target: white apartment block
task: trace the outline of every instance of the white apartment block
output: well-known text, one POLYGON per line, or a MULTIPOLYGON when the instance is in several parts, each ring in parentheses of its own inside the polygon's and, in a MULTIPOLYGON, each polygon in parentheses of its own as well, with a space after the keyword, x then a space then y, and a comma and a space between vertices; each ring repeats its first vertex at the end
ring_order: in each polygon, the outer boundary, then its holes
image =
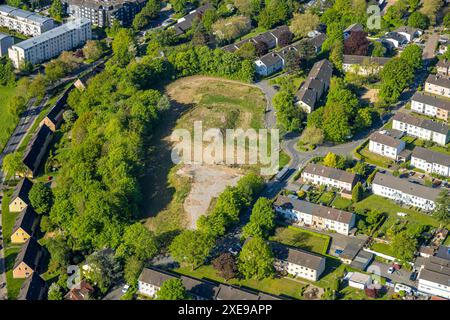
POLYGON ((9 50, 9 57, 12 61, 14 66, 18 68, 25 62, 27 61, 33 64, 37 64, 58 56, 64 51, 68 51, 81 46, 92 37, 91 22, 85 18, 72 21, 53 29, 33 38, 24 41, 12 46, 9 50))
POLYGON ((293 248, 273 242, 272 241, 271 245, 275 258, 274 266, 277 271, 285 272, 295 277, 298 277, 306 279, 310 281, 317 281, 325 270, 326 258, 297 248, 293 248))
POLYGON ((146 268, 145 267, 142 271, 138 280, 138 293, 153 298, 157 298, 157 293, 161 287, 163 283, 167 280, 175 278, 174 276, 166 273, 161 272, 157 270, 146 268))
POLYGON ((442 176, 446 177, 450 177, 450 156, 445 154, 426 149, 419 147, 415 147, 412 154, 411 161, 411 165, 428 173, 433 173, 442 176))
POLYGON ((344 235, 348 235, 351 229, 354 227, 356 218, 354 214, 352 213, 320 205, 305 201, 282 196, 279 196, 275 202, 274 207, 277 213, 282 215, 286 219, 291 221, 295 224, 302 226, 306 226, 322 230, 330 230, 344 235))
POLYGON ((309 163, 305 168, 301 176, 304 181, 310 183, 320 185, 324 185, 332 187, 351 192, 353 188, 357 181, 357 177, 355 174, 342 170, 334 168, 328 167, 322 165, 309 163))
POLYGON ((407 180, 385 174, 377 173, 372 183, 372 192, 376 195, 391 199, 402 204, 419 208, 426 211, 432 211, 435 207, 435 201, 439 196, 440 190, 412 183, 407 180))
POLYGON ((445 298, 450 300, 450 260, 437 256, 431 256, 425 263, 422 267, 419 273, 418 282, 418 290, 428 294, 445 298))
POLYGON ((53 19, 42 16, 38 14, 13 7, 6 5, 0 5, 0 26, 8 28, 10 30, 16 31, 25 35, 32 36, 37 36, 45 32, 54 28, 55 24, 53 19))
POLYGON ((404 141, 400 139, 403 134, 403 132, 396 130, 384 130, 373 133, 370 137, 369 140, 369 151, 386 157, 394 160, 395 161, 400 160, 400 153, 404 150, 406 145, 404 141))
POLYGON ((428 92, 433 94, 440 95, 446 97, 450 97, 450 81, 449 77, 440 75, 429 75, 425 83, 425 92, 428 92))
POLYGON ((434 121, 431 120, 413 116, 402 112, 398 112, 393 118, 393 128, 400 131, 405 132, 409 135, 425 140, 431 141, 441 145, 446 145, 450 140, 449 130, 447 124, 434 121))
POLYGON ((415 112, 440 119, 446 121, 449 119, 450 109, 450 100, 433 95, 416 92, 411 100, 411 110, 415 112))

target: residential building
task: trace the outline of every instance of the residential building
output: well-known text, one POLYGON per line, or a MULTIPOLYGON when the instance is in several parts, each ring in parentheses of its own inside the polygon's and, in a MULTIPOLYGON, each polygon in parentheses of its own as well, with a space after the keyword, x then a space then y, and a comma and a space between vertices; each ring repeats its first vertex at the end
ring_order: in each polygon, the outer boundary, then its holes
POLYGON ((302 226, 306 226, 322 230, 330 230, 341 234, 348 235, 355 224, 356 218, 354 214, 349 212, 308 202, 306 201, 283 196, 279 196, 274 203, 274 207, 277 213, 282 215, 284 218, 302 226))
POLYGON ((205 11, 211 8, 214 9, 214 6, 210 3, 208 3, 202 6, 201 6, 196 9, 191 11, 190 13, 176 21, 178 22, 169 28, 174 28, 176 35, 180 35, 184 33, 191 28, 195 19, 197 19, 201 18, 201 17, 205 11))
POLYGON ((320 185, 324 185, 332 187, 351 192, 358 179, 356 175, 352 173, 340 169, 324 166, 324 165, 309 163, 302 172, 301 177, 306 183, 310 183, 320 185))
POLYGON ((354 23, 356 24, 353 24, 348 27, 343 31, 344 39, 345 40, 349 38, 353 32, 357 32, 364 31, 364 26, 358 23, 354 23))
POLYGON ((441 153, 420 147, 416 146, 413 150, 411 160, 411 165, 428 173, 433 173, 442 176, 446 177, 450 177, 450 155, 441 153))
POLYGON ((450 96, 450 78, 445 76, 439 75, 434 75, 430 74, 426 80, 425 85, 425 92, 427 92, 443 96, 449 98, 450 96))
POLYGON ((68 51, 84 45, 86 41, 92 38, 91 21, 85 18, 81 18, 67 23, 39 35, 16 44, 9 48, 9 57, 12 61, 14 66, 18 69, 23 63, 28 62, 34 64, 40 63, 58 56, 64 51, 68 51))
POLYGON ((24 178, 16 185, 9 204, 9 211, 12 212, 20 212, 24 209, 29 205, 30 205, 30 201, 28 196, 33 184, 28 178, 24 178))
POLYGON ((392 176, 387 174, 377 173, 372 183, 372 192, 376 195, 391 199, 399 203, 409 206, 413 206, 429 212, 435 208, 435 200, 439 197, 440 189, 433 188, 409 182, 408 180, 392 176))
POLYGON ((30 276, 35 272, 39 273, 41 268, 41 262, 44 255, 44 250, 36 240, 33 237, 28 239, 26 243, 22 246, 20 251, 15 260, 15 263, 13 269, 13 278, 26 278, 30 276))
POLYGON ((350 287, 356 288, 362 290, 363 290, 371 284, 372 284, 372 279, 371 275, 364 274, 359 272, 352 272, 349 278, 348 279, 348 283, 350 287))
POLYGON ((216 297, 216 300, 241 300, 239 301, 246 300, 259 300, 260 298, 258 294, 245 289, 230 285, 219 284, 219 291, 216 297))
POLYGON ((437 70, 437 74, 449 77, 450 75, 450 60, 444 59, 440 60, 439 60, 436 66, 437 70))
POLYGON ((411 110, 415 112, 440 119, 446 121, 448 121, 450 113, 450 100, 448 99, 425 93, 416 92, 411 99, 411 110))
POLYGON ((416 38, 422 35, 423 32, 419 29, 413 27, 407 26, 402 26, 393 31, 403 36, 407 39, 408 42, 411 42, 416 38))
POLYGON ((320 33, 309 39, 310 44, 314 47, 316 53, 318 53, 322 50, 322 46, 325 41, 327 37, 325 33, 320 33))
POLYGON ((54 20, 40 15, 39 14, 27 11, 10 6, 6 5, 0 5, 0 26, 5 27, 9 29, 23 34, 29 36, 37 36, 41 34, 54 28, 55 27, 54 20))
POLYGON ((398 112, 393 118, 393 129, 399 130, 409 135, 425 140, 434 142, 441 145, 446 145, 450 140, 449 129, 447 124, 438 122, 420 117, 416 117, 406 113, 402 112, 398 112))
POLYGON ((305 112, 310 113, 313 111, 318 101, 323 97, 324 93, 328 90, 330 83, 331 78, 333 71, 333 66, 331 62, 325 59, 315 63, 312 68, 307 78, 303 84, 297 92, 295 96, 295 104, 302 108, 305 112))
POLYGON ((42 125, 37 131, 27 146, 22 161, 27 169, 27 176, 33 178, 38 171, 42 163, 44 157, 48 150, 48 146, 50 143, 53 136, 53 133, 48 126, 42 125))
POLYGON ((432 256, 428 258, 428 259, 422 267, 421 267, 418 278, 418 290, 427 294, 434 295, 448 299, 450 299, 450 260, 448 259, 436 256, 432 256))
POLYGON ((283 69, 284 65, 284 60, 278 53, 274 52, 270 52, 262 57, 255 61, 256 69, 256 73, 260 75, 261 76, 267 76, 271 74, 275 73, 283 69))
POLYGON ((325 270, 326 258, 322 256, 299 249, 280 244, 275 242, 270 242, 275 259, 274 265, 276 270, 280 272, 285 272, 296 277, 304 278, 310 281, 317 281, 325 270))
POLYGON ((168 273, 163 272, 159 270, 147 268, 144 268, 139 277, 138 282, 138 291, 140 294, 155 298, 157 297, 157 293, 165 281, 171 279, 176 278, 175 276, 168 273))
POLYGON ((374 75, 378 74, 384 66, 392 58, 380 57, 375 57, 352 55, 343 55, 343 70, 346 72, 351 72, 356 74, 365 76, 374 75))
POLYGON ((21 286, 20 291, 18 295, 17 300, 27 300, 31 301, 38 300, 45 300, 47 296, 47 285, 45 281, 36 273, 34 273, 24 281, 21 286))
POLYGON ((39 221, 38 216, 35 211, 30 207, 32 206, 27 206, 16 218, 15 223, 12 230, 11 238, 11 243, 24 243, 30 238, 34 235, 38 227, 39 221))
POLYGON ((123 26, 130 26, 134 18, 142 9, 146 4, 147 0, 64 0, 67 6, 67 14, 74 18, 85 18, 90 20, 92 24, 101 27, 110 27, 114 21, 118 21, 123 26))
POLYGON ((66 90, 57 101, 50 110, 45 117, 40 123, 40 126, 46 125, 52 132, 55 132, 59 127, 63 120, 64 105, 66 104, 68 94, 71 90, 66 90))
POLYGON ((94 291, 94 288, 87 282, 83 280, 79 283, 79 284, 70 289, 69 291, 64 297, 65 300, 71 300, 76 301, 89 300, 94 291))
POLYGON ((369 137, 369 151, 389 158, 395 161, 404 160, 408 160, 401 157, 406 155, 402 154, 405 149, 406 144, 401 138, 404 132, 393 129, 391 130, 383 130, 375 132, 369 137))
POLYGON ((200 280, 186 276, 181 276, 180 278, 186 290, 193 299, 198 300, 214 300, 217 295, 219 291, 219 287, 212 283, 202 280, 200 280))
POLYGON ((408 43, 408 42, 407 38, 403 35, 395 32, 390 32, 380 38, 381 43, 385 44, 391 48, 398 48, 402 47, 408 43))
POLYGON ((10 48, 14 43, 14 38, 11 36, 7 34, 3 33, 0 32, 0 57, 7 56, 8 54, 8 48, 10 48))

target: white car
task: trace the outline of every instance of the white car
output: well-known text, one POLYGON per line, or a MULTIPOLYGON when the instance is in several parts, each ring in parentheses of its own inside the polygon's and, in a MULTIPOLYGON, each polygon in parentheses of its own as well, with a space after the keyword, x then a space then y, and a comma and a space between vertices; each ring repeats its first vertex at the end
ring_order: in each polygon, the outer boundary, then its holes
POLYGON ((392 266, 388 268, 388 273, 391 274, 395 271, 395 270, 392 266))
POLYGON ((412 295, 413 293, 413 289, 410 287, 406 285, 400 283, 396 283, 394 289, 395 293, 399 293, 399 292, 403 291, 408 295, 412 295))
POLYGON ((126 293, 129 289, 131 287, 127 284, 123 286, 125 287, 122 288, 122 293, 126 293))

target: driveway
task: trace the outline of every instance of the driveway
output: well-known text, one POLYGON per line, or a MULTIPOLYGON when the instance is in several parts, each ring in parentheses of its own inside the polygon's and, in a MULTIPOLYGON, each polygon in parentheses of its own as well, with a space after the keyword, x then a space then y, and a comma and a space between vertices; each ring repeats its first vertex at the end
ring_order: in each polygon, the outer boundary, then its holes
POLYGON ((391 264, 387 264, 374 260, 370 266, 369 269, 375 267, 379 268, 381 276, 390 280, 395 283, 400 283, 405 284, 414 288, 417 288, 417 281, 411 281, 409 278, 412 272, 408 271, 407 270, 403 268, 393 272, 395 273, 389 274, 387 271, 391 264))

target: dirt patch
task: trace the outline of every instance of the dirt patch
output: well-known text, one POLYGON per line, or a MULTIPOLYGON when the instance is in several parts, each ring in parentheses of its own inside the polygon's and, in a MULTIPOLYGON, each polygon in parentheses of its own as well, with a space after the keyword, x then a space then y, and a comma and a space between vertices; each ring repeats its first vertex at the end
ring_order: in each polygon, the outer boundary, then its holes
POLYGON ((376 103, 378 100, 378 95, 379 89, 367 89, 369 90, 365 91, 361 97, 361 99, 365 100, 371 103, 376 103))
POLYGON ((203 215, 206 214, 213 198, 215 198, 228 186, 235 186, 242 175, 239 170, 230 168, 225 166, 190 165, 186 165, 177 171, 178 175, 190 177, 191 183, 192 181, 190 191, 184 202, 183 206, 187 216, 187 227, 190 229, 195 229, 198 218, 203 215))

